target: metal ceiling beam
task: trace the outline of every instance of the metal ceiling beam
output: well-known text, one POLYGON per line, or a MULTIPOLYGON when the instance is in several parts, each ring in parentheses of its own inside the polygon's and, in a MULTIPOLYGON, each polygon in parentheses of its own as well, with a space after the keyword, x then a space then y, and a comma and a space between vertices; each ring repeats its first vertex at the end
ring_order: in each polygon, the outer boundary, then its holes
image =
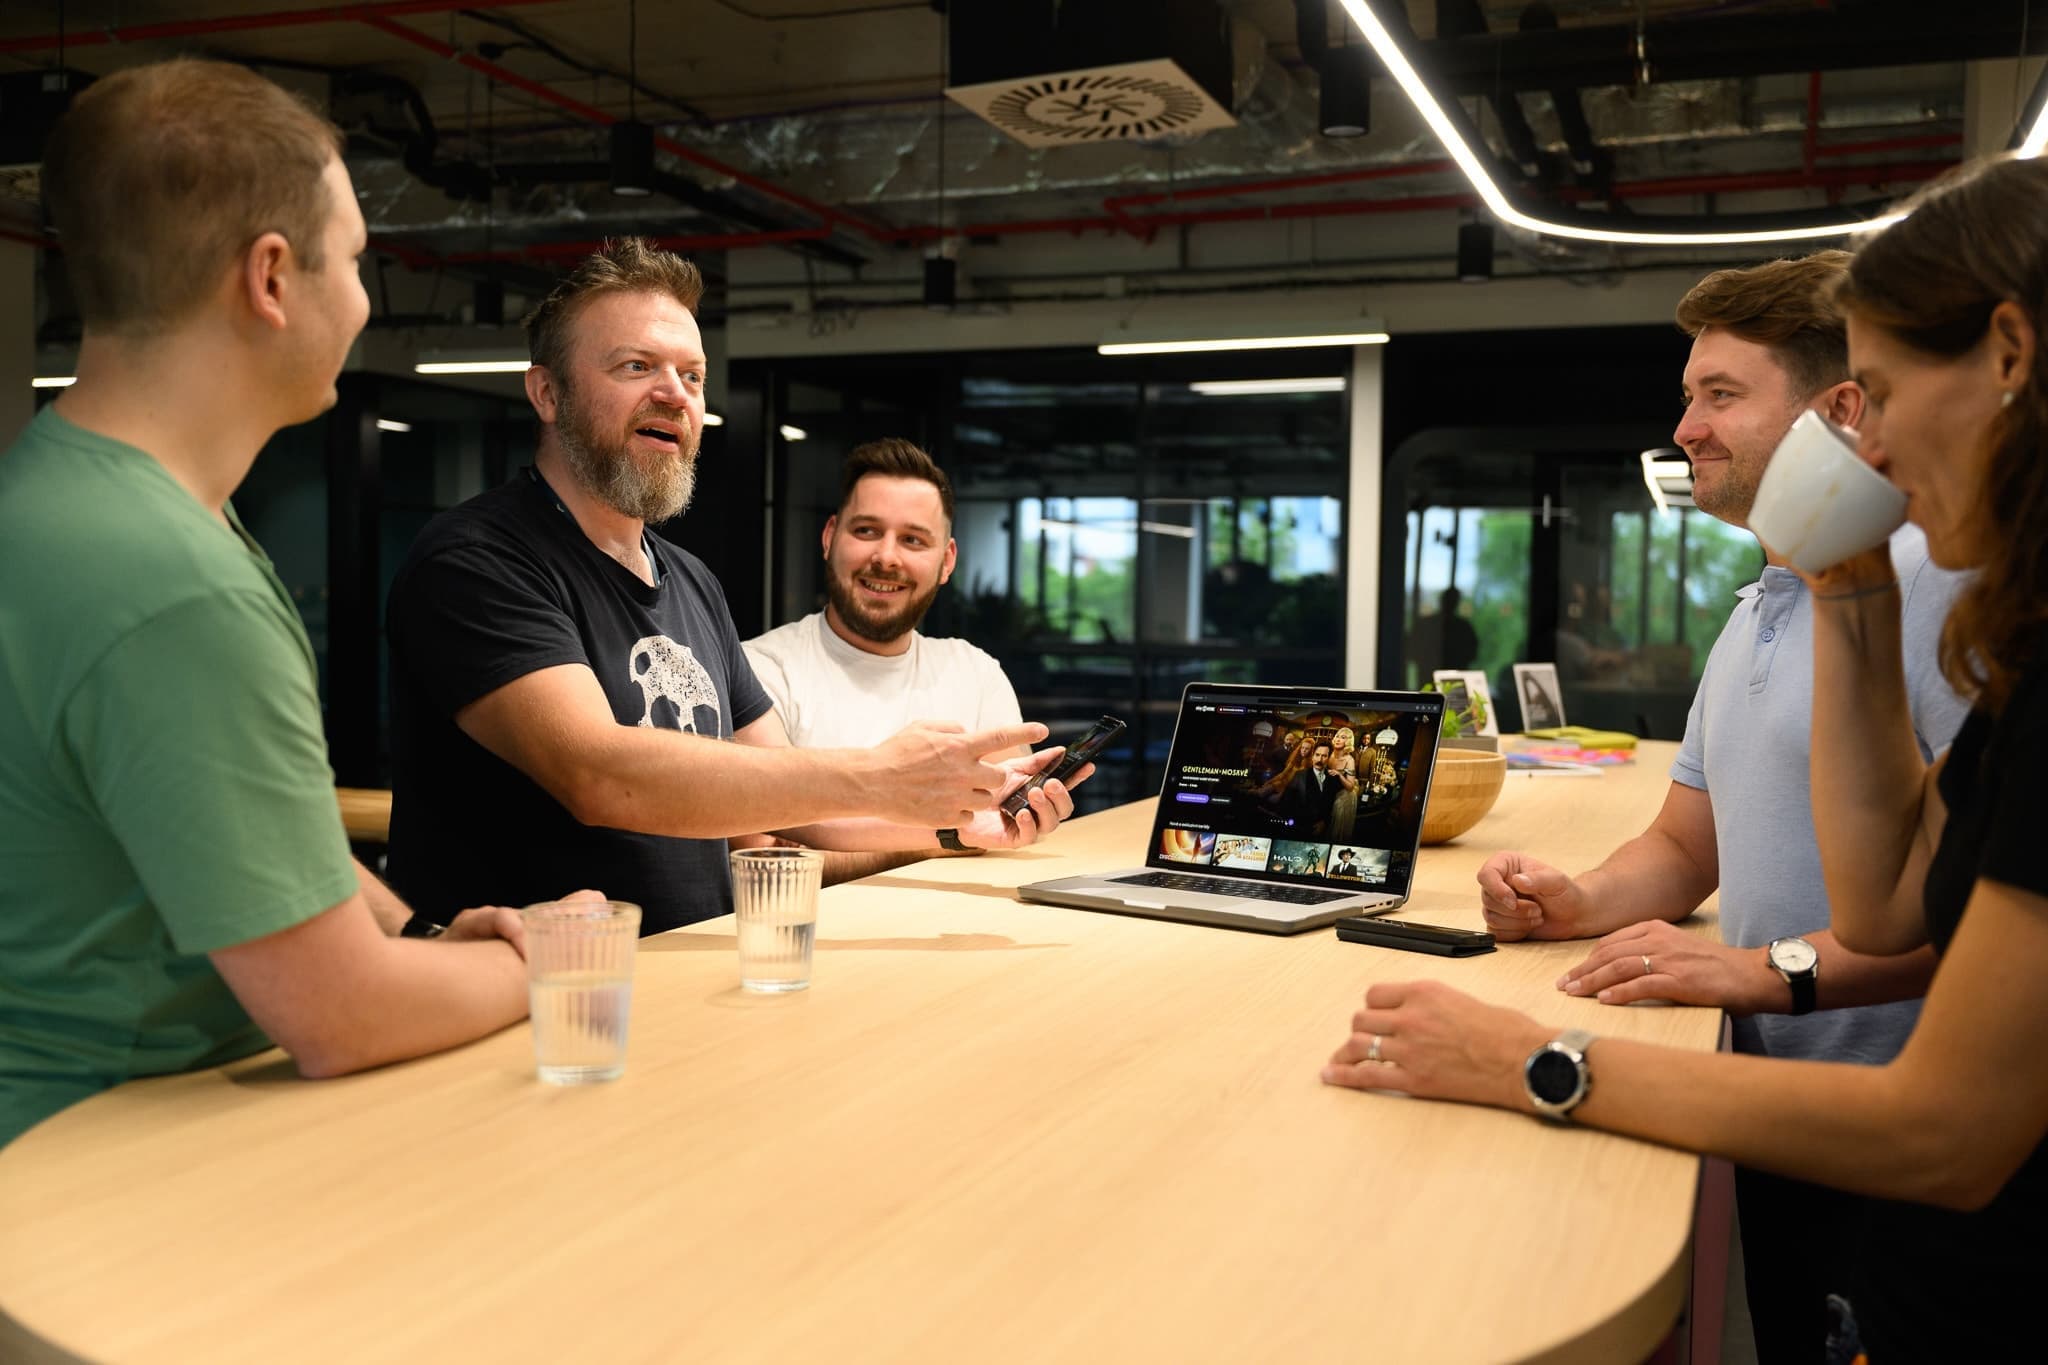
POLYGON ((1410 53, 1417 67, 1443 95, 1466 96, 1567 87, 1586 88, 1680 81, 2006 58, 2048 52, 2048 0, 2025 0, 2025 5, 1932 4, 1923 0, 1848 0, 1832 8, 1650 22, 1497 33, 1415 42, 1410 53))

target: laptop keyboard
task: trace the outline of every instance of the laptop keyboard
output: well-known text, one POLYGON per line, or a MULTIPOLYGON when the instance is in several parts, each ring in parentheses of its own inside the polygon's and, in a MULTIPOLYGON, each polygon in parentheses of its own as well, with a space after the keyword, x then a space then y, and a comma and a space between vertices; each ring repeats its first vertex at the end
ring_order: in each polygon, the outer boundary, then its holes
POLYGON ((1347 898, 1358 893, 1325 891, 1314 888, 1174 873, 1152 871, 1134 875, 1108 879, 1114 883, 1177 891, 1202 893, 1303 905, 1314 905, 1347 898))

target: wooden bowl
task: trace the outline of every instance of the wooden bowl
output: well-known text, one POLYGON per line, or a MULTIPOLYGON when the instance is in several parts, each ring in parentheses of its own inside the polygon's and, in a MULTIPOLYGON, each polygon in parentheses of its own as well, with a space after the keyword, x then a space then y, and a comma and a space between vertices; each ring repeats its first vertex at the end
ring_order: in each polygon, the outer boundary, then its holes
POLYGON ((1433 780, 1424 815, 1421 840, 1424 845, 1440 844, 1456 838, 1477 824, 1495 804, 1504 782, 1506 764, 1502 754, 1442 747, 1437 754, 1433 780))

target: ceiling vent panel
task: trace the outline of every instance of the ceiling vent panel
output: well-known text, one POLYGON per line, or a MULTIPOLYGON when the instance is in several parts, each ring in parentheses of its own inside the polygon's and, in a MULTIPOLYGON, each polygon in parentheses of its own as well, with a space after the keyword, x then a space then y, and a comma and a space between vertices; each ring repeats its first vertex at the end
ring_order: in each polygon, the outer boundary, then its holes
POLYGON ((951 21, 949 98, 1017 141, 1033 148, 1191 137, 1215 128, 1232 127, 1230 31, 1226 17, 1214 0, 1129 0, 1115 5, 956 7, 951 21))

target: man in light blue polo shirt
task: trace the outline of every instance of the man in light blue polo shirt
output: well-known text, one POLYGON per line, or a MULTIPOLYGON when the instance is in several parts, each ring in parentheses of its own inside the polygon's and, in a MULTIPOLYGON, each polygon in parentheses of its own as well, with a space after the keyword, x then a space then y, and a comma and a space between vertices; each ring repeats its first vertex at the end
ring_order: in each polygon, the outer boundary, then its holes
MULTIPOLYGON (((1590 957, 1559 980, 1559 989, 1618 1005, 1649 999, 1720 1007, 1732 1015, 1736 1050, 1779 1057, 1879 1064, 1892 1059, 1912 1029, 1935 960, 1929 949, 1891 959, 1850 953, 1834 941, 1812 821, 1808 755, 1814 694, 1810 599, 1801 578, 1780 562, 1768 562, 1760 581, 1743 588, 1703 672, 1664 806, 1647 830, 1592 870, 1572 877, 1520 853, 1499 853, 1479 873, 1485 917, 1498 939, 1606 937, 1590 957), (1718 888, 1723 943, 1704 941, 1674 927, 1718 888)), ((1680 302, 1677 322, 1695 340, 1684 376, 1685 413, 1674 435, 1693 463, 1695 504, 1720 520, 1743 528, 1768 459, 1796 415, 1810 408, 1847 427, 1860 421, 1864 395, 1848 378, 1845 332, 1830 302, 1849 255, 1830 252, 1710 275, 1680 302)), ((1738 1168, 1738 1201, 1748 1293, 1761 1363, 1817 1359, 1828 1331, 1827 1295, 1846 1284, 1862 1209, 1856 1197, 1738 1168)), ((1904 651, 1916 738, 1925 757, 1946 748, 1968 708, 1939 675, 1937 638, 1962 578, 1931 566, 1919 531, 1907 527, 1891 543, 1903 598, 1904 651)))

